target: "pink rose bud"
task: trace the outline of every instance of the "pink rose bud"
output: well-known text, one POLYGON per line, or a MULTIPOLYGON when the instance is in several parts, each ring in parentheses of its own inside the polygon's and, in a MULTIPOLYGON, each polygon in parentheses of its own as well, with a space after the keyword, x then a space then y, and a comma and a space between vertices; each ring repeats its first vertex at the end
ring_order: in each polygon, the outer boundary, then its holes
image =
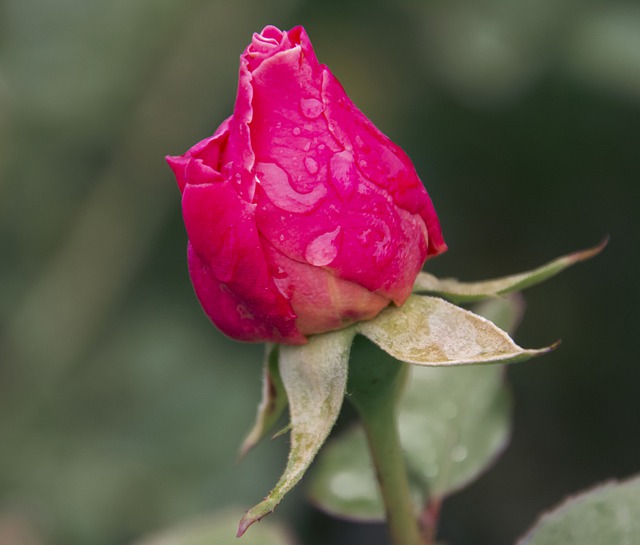
POLYGON ((371 123, 352 102, 329 69, 319 63, 305 30, 299 26, 285 33, 269 25, 252 42, 241 56, 237 97, 233 114, 213 134, 179 157, 167 157, 182 192, 183 216, 189 240, 188 251, 189 272, 197 295, 207 315, 222 332, 238 340, 303 344, 308 335, 340 329, 356 321, 371 319, 391 302, 401 305, 410 294, 415 279, 427 256, 437 255, 446 249, 436 212, 409 158, 371 123))

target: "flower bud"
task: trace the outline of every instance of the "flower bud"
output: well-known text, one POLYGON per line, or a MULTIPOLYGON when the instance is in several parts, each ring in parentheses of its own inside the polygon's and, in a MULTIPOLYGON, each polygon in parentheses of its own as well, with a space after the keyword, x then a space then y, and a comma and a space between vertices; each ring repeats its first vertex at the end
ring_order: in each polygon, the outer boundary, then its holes
POLYGON ((268 25, 252 42, 241 56, 238 90, 233 115, 222 123, 215 133, 178 157, 167 157, 182 192, 182 208, 188 239, 189 272, 197 295, 208 317, 228 336, 245 341, 299 344, 306 342, 306 336, 343 328, 353 322, 372 318, 391 302, 399 306, 405 301, 426 258, 446 250, 436 212, 409 158, 360 112, 327 67, 319 63, 304 28, 297 27, 287 32, 268 25))

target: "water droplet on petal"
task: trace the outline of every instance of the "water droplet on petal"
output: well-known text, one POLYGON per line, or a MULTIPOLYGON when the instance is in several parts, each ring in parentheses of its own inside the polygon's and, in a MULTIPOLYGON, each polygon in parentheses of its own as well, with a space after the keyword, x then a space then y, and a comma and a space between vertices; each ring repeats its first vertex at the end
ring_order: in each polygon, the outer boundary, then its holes
POLYGON ((236 306, 236 310, 237 314, 243 319, 247 320, 251 320, 255 318, 254 316, 247 307, 241 304, 236 306))
POLYGON ((335 230, 322 234, 307 245, 305 252, 305 259, 312 265, 320 267, 330 264, 336 257, 338 253, 338 249, 335 242, 341 228, 337 227, 335 230))
POLYGON ((300 100, 300 108, 304 116, 309 119, 314 119, 318 117, 322 112, 324 108, 322 102, 314 98, 304 98, 300 100))
POLYGON ((463 445, 458 445, 453 448, 451 453, 451 457, 454 462, 462 462, 467 458, 468 454, 468 448, 463 445))
POLYGON ((370 152, 370 148, 365 142, 360 135, 356 135, 354 140, 355 146, 361 152, 365 154, 369 153, 370 152))
POLYGON ((295 127, 292 131, 294 135, 299 136, 301 132, 301 129, 299 127, 295 127))
POLYGON ((280 208, 284 211, 298 213, 306 213, 312 210, 317 204, 326 194, 327 190, 323 184, 316 185, 310 192, 304 193, 300 193, 291 185, 289 176, 284 170, 274 163, 257 163, 255 167, 257 183, 263 188, 267 196, 276 207, 280 208))
POLYGON ((319 169, 318 163, 313 158, 309 157, 305 157, 304 162, 305 167, 308 172, 313 175, 317 173, 319 169))
POLYGON ((354 168, 353 155, 350 151, 345 150, 332 156, 329 164, 330 178, 333 185, 341 195, 349 196, 355 187, 358 179, 354 168))

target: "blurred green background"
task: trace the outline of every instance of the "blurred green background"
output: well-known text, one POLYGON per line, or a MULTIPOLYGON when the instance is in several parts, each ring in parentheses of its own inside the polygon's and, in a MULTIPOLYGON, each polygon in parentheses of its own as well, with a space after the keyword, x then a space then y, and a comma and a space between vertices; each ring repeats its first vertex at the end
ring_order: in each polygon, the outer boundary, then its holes
MULTIPOLYGON (((262 445, 238 466, 234 452, 251 422, 259 396, 261 347, 230 342, 209 325, 192 293, 186 269, 185 244, 177 186, 162 156, 180 153, 211 133, 233 108, 238 58, 253 32, 268 24, 307 27, 321 61, 329 65, 361 109, 411 156, 439 211, 450 252, 427 265, 431 272, 472 280, 524 270, 612 235, 604 255, 527 292, 528 312, 516 338, 523 346, 542 346, 562 337, 562 348, 542 359, 509 369, 516 405, 512 445, 489 473, 445 503, 440 537, 451 545, 511 545, 543 511, 570 493, 611 477, 624 477, 640 470, 640 369, 637 346, 640 145, 640 4, 607 0, 58 0, 0 0, 0 545, 126 545, 145 534, 226 505, 250 506, 266 493, 285 464, 286 437, 262 445)), ((304 482, 272 518, 291 524, 303 544, 386 544, 381 528, 335 521, 303 503, 304 482)))

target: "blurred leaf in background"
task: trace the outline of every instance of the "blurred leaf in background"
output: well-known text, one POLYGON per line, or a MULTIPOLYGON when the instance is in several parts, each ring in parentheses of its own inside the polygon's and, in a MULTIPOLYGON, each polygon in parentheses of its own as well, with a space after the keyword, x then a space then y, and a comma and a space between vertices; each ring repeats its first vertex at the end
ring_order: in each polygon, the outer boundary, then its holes
MULTIPOLYGON (((171 529, 140 541, 135 545, 234 545, 238 543, 235 533, 237 528, 237 522, 242 515, 242 509, 227 508, 208 516, 202 516, 195 520, 190 520, 171 529)), ((245 545, 293 545, 292 539, 283 528, 275 524, 270 519, 254 526, 254 529, 242 539, 245 545)))
MULTIPOLYGON (((640 91, 638 84, 640 13, 635 2, 595 0, 457 0, 447 3, 407 0, 0 0, 0 532, 13 532, 13 545, 106 545, 130 543, 142 535, 229 503, 247 505, 269 487, 285 465, 285 440, 263 444, 238 467, 232 461, 259 400, 261 347, 232 343, 216 332, 200 311, 188 281, 178 192, 162 156, 179 153, 209 134, 233 109, 238 57, 253 33, 266 25, 306 25, 321 61, 329 64, 358 106, 410 154, 438 209, 450 251, 428 266, 437 275, 477 279, 524 269, 611 235, 611 243, 601 258, 531 291, 518 343, 540 347, 562 336, 563 347, 539 362, 510 369, 515 405, 513 441, 498 465, 463 492, 448 499, 441 532, 446 542, 512 544, 539 512, 571 492, 610 477, 623 477, 638 470, 640 447, 634 331, 640 292, 635 286, 640 274, 638 204, 640 91)), ((294 500, 284 502, 275 516, 292 522, 305 544, 383 544, 379 530, 331 520, 294 500)))

